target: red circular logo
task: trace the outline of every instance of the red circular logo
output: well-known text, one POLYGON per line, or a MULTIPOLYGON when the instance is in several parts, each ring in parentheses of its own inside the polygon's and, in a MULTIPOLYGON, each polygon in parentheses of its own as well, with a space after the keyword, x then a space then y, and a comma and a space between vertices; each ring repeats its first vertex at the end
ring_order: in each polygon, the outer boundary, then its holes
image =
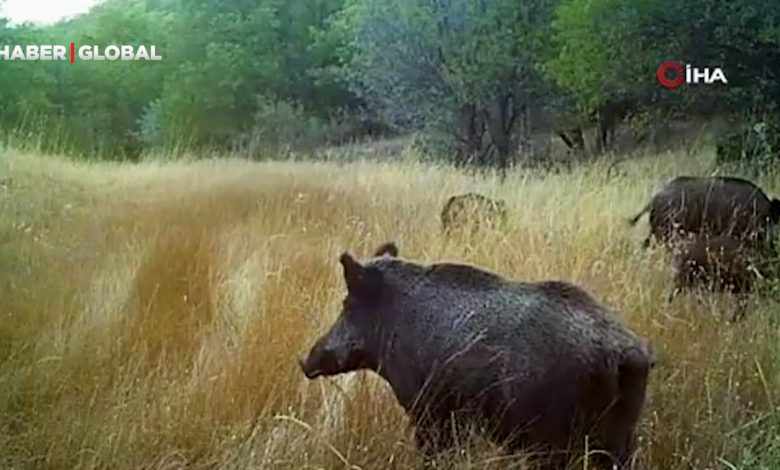
POLYGON ((685 82, 685 66, 681 63, 670 61, 664 61, 659 67, 656 73, 658 79, 661 85, 668 88, 675 88, 681 85, 685 82), (667 76, 668 71, 673 73, 673 78, 669 79, 667 76))

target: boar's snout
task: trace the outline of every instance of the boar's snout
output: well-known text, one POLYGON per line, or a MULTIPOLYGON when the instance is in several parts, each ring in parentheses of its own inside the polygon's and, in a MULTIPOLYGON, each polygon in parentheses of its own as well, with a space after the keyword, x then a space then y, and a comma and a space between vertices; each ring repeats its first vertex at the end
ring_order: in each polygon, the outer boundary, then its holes
POLYGON ((313 379, 317 377, 323 373, 318 369, 314 367, 309 363, 312 361, 305 361, 301 359, 299 361, 299 365, 305 376, 309 379, 313 379))
POLYGON ((335 372, 337 368, 337 362, 334 354, 318 343, 312 349, 308 356, 305 360, 299 360, 299 364, 304 374, 308 379, 312 379, 335 372))
POLYGON ((304 360, 299 360, 299 364, 303 373, 307 379, 314 379, 318 377, 324 373, 317 365, 311 355, 304 360))
POLYGON ((309 373, 309 369, 303 359, 299 359, 298 362, 300 368, 304 374, 307 378, 313 378, 308 376, 311 374, 309 373))

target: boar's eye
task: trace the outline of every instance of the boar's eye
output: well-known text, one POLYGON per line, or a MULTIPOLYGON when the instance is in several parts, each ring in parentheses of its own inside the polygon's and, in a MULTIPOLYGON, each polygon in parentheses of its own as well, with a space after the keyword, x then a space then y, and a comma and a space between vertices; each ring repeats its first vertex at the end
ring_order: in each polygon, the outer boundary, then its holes
POLYGON ((357 315, 363 315, 371 312, 377 303, 371 301, 371 300, 356 296, 350 295, 343 300, 343 313, 348 316, 357 315))

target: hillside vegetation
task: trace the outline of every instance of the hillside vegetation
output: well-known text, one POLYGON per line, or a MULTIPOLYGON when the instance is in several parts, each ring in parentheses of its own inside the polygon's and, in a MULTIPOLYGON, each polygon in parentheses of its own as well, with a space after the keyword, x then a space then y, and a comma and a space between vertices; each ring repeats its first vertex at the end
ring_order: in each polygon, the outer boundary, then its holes
MULTIPOLYGON (((4 150, 0 157, 0 468, 412 468, 420 464, 405 417, 387 385, 369 372, 307 382, 296 364, 336 315, 345 290, 336 258, 345 249, 363 257, 382 241, 396 240, 404 256, 427 263, 444 258, 474 263, 512 278, 526 280, 557 278, 581 284, 618 311, 622 319, 660 350, 660 363, 653 372, 649 401, 641 423, 637 469, 776 468, 780 463, 778 303, 754 298, 747 321, 734 326, 723 321, 729 299, 687 297, 668 305, 665 300, 672 279, 662 253, 640 251, 646 222, 632 229, 625 220, 639 210, 657 185, 678 174, 706 174, 712 152, 639 158, 607 173, 606 163, 564 174, 510 173, 503 183, 489 176, 469 176, 448 167, 414 164, 255 163, 230 159, 140 165, 82 163, 4 150), (469 189, 506 199, 511 211, 509 230, 470 240, 442 240, 437 214, 447 196, 469 189)), ((482 440, 464 437, 459 450, 439 459, 452 468, 499 468, 522 463, 520 456, 509 460, 482 440)), ((769 191, 780 191, 780 179, 759 181, 769 191)))
POLYGON ((776 164, 780 147, 780 11, 775 0, 686 0, 495 0, 488 2, 473 0, 102 0, 84 14, 49 25, 15 24, 0 15, 0 45, 58 44, 68 47, 123 45, 154 47, 161 61, 7 61, 0 70, 0 141, 23 145, 31 141, 48 152, 73 154, 99 160, 148 159, 158 154, 234 152, 260 160, 276 153, 312 154, 323 145, 337 145, 370 138, 417 134, 418 151, 450 161, 503 168, 529 158, 546 161, 557 153, 534 144, 532 136, 541 130, 578 154, 599 154, 624 146, 613 133, 618 127, 631 134, 625 145, 663 141, 654 135, 671 120, 727 118, 729 132, 720 134, 724 161, 742 160, 776 164), (729 83, 700 84, 671 89, 661 87, 655 73, 664 61, 675 61, 702 70, 720 68, 729 83))

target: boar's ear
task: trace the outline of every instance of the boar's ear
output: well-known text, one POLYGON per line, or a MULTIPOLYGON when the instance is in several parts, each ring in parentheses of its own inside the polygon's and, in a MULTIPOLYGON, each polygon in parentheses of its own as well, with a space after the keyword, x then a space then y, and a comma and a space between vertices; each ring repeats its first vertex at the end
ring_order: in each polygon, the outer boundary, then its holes
POLYGON ((342 264, 344 276, 349 293, 364 299, 374 299, 380 292, 382 285, 382 273, 375 269, 364 267, 358 262, 348 253, 343 253, 340 257, 340 263, 342 264))
POLYGON ((394 258, 398 256, 399 251, 397 245, 393 242, 388 242, 383 244, 377 248, 374 254, 375 257, 379 257, 387 255, 394 258))

